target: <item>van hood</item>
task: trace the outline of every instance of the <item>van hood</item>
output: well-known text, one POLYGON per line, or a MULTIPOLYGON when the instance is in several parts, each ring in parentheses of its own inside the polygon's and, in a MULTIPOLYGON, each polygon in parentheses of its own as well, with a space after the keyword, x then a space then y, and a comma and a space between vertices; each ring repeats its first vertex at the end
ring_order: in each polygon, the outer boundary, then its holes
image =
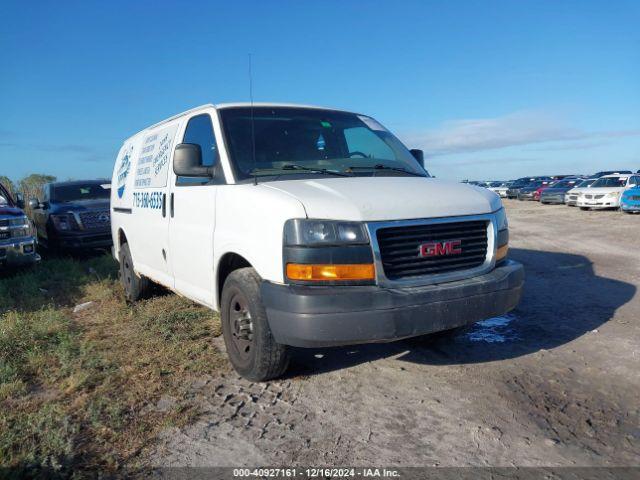
POLYGON ((332 178, 289 180, 261 183, 262 186, 280 191, 293 197, 302 203, 309 218, 363 221, 379 221, 457 216, 490 213, 499 209, 502 205, 498 195, 484 188, 430 178, 418 177, 351 177, 349 178, 332 178))

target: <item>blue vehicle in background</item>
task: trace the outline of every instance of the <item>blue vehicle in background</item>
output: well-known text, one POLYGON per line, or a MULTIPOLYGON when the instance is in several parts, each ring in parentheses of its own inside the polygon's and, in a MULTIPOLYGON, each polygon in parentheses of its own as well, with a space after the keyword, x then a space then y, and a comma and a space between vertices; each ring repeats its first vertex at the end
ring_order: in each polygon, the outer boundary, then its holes
POLYGON ((640 185, 624 191, 621 196, 620 205, 621 210, 628 213, 640 213, 640 185))

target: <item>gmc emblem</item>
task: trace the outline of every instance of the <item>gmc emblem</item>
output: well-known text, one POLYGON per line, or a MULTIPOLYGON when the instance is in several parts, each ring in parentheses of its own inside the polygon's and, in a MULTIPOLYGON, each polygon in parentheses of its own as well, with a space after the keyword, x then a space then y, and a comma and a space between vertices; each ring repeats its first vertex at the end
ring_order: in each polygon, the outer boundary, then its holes
POLYGON ((419 245, 418 257, 432 257, 454 255, 458 255, 462 253, 461 240, 450 240, 452 241, 436 242, 431 242, 419 245))

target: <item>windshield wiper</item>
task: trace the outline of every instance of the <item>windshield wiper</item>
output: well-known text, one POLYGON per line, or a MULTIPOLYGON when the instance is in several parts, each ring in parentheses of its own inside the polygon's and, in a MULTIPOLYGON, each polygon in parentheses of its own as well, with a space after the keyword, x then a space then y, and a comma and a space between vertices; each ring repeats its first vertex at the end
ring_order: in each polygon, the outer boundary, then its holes
POLYGON ((314 172, 314 173, 329 174, 339 176, 348 177, 353 176, 346 173, 339 172, 322 168, 314 168, 306 167, 301 165, 293 164, 287 164, 282 167, 283 170, 300 170, 314 172))
MULTIPOLYGON (((293 164, 286 164, 280 168, 275 169, 260 169, 256 170, 256 172, 268 170, 274 170, 278 171, 285 170, 291 170, 306 171, 314 173, 318 173, 328 175, 340 176, 345 177, 351 177, 352 175, 345 173, 335 171, 321 168, 314 168, 306 167, 301 165, 293 164)), ((277 172, 275 175, 279 175, 277 172)))
POLYGON ((401 172, 409 174, 415 176, 425 177, 425 175, 407 170, 403 168, 397 167, 392 167, 381 164, 377 164, 373 166, 352 166, 348 167, 348 170, 360 169, 375 170, 388 170, 401 172))

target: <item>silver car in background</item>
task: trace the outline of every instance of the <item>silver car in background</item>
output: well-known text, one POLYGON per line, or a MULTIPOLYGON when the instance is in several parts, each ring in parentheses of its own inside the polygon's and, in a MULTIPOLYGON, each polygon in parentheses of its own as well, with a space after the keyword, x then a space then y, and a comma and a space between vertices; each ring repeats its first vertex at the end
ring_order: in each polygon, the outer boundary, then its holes
POLYGON ((574 188, 566 192, 565 197, 565 204, 569 206, 576 206, 579 195, 589 189, 593 183, 598 179, 596 178, 590 178, 583 181, 574 188))

